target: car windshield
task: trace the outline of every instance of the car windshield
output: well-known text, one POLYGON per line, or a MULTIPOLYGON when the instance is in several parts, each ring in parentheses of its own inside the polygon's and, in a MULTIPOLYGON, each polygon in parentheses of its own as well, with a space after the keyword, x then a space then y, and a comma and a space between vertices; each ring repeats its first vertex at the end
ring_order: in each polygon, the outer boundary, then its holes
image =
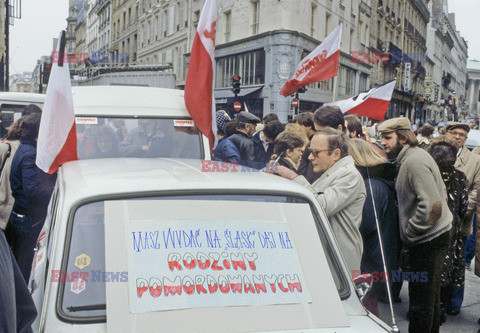
MULTIPOLYGON (((106 310, 106 284, 110 282, 115 283, 128 283, 129 279, 139 280, 125 271, 111 272, 106 272, 105 265, 106 260, 105 239, 105 201, 98 201, 78 206, 69 225, 70 234, 67 238, 66 249, 61 271, 55 276, 61 284, 59 301, 56 306, 60 317, 68 321, 92 321, 105 320, 106 310)), ((293 208, 301 205, 306 208, 311 220, 315 221, 317 233, 326 258, 329 268, 321 273, 330 272, 339 294, 342 299, 348 297, 350 292, 347 281, 341 270, 339 261, 328 239, 323 225, 327 222, 319 222, 320 216, 313 205, 300 198, 285 196, 261 195, 235 195, 198 194, 194 195, 169 196, 129 199, 128 202, 141 200, 143 202, 148 201, 158 206, 165 204, 172 206, 194 201, 217 204, 221 202, 235 209, 245 209, 245 202, 249 202, 251 206, 267 204, 273 205, 280 204, 293 208)), ((275 243, 274 237, 262 236, 257 239, 255 235, 256 244, 268 247, 275 243)), ((278 250, 287 246, 284 239, 280 236, 276 242, 278 250)), ((247 218, 242 220, 242 224, 259 225, 256 219, 251 220, 247 218)), ((227 250, 228 246, 234 246, 236 237, 232 236, 223 251, 227 250)), ((226 214, 223 225, 229 229, 229 223, 233 223, 226 214)), ((118 246, 118 251, 123 251, 126 245, 118 246)), ((107 202, 126 202, 122 200, 110 200, 107 202)), ((298 239, 291 239, 295 242, 302 242, 298 239)), ((243 243, 244 250, 247 243, 243 243)), ((223 232, 220 238, 224 237, 223 232)))
POLYGON ((133 118, 109 117, 80 117, 76 116, 77 147, 78 157, 82 159, 126 157, 165 157, 203 159, 201 137, 192 120, 176 118, 143 118, 137 117, 133 118))

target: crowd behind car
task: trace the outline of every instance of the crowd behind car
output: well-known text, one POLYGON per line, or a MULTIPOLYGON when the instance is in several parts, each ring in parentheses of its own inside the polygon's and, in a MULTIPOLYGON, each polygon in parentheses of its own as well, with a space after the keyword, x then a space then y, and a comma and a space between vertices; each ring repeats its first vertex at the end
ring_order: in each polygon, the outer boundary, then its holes
MULTIPOLYGON (((407 118, 393 118, 380 123, 370 119, 365 129, 356 115, 343 115, 337 107, 325 106, 313 112, 302 112, 288 125, 281 124, 275 114, 268 114, 261 120, 253 114, 241 112, 232 120, 225 111, 217 111, 219 142, 213 153, 213 159, 236 163, 290 179, 310 189, 316 196, 327 216, 353 277, 364 272, 389 278, 374 282, 372 290, 363 301, 368 310, 378 315, 378 302, 388 302, 387 279, 394 304, 402 301, 399 296, 403 280, 409 281, 409 332, 437 331, 448 316, 459 315, 463 300, 465 283, 465 269, 470 269, 470 264, 475 254, 477 191, 480 180, 480 147, 470 150, 466 144, 469 132, 477 127, 478 123, 451 122, 436 129, 430 124, 414 127, 407 118), (406 276, 418 276, 409 280, 406 276), (384 251, 385 263, 381 258, 384 251)), ((480 268, 475 273, 480 276, 480 268)))
MULTIPOLYGON (((471 128, 479 125, 453 122, 437 129, 427 124, 420 127, 415 134, 408 118, 393 118, 380 123, 370 120, 365 130, 357 115, 344 115, 337 107, 325 106, 313 112, 301 112, 291 123, 283 124, 274 113, 268 114, 261 120, 250 112, 240 112, 233 118, 222 109, 216 113, 218 143, 214 149, 212 160, 239 164, 249 170, 259 170, 289 179, 311 190, 325 211, 352 278, 365 272, 386 278, 374 281, 372 290, 363 300, 365 307, 378 316, 378 302, 401 302, 400 293, 404 276, 419 276, 408 280, 410 332, 436 331, 447 318, 459 314, 464 295, 465 273, 475 255, 477 192, 480 180, 480 146, 470 151, 465 144, 471 128)), ((15 299, 17 309, 25 309, 16 324, 18 328, 28 328, 35 317, 35 310, 26 290, 31 268, 35 244, 46 217, 47 206, 57 176, 46 174, 35 165, 36 147, 41 109, 29 104, 18 121, 11 126, 7 139, 0 146, 0 202, 2 206, 0 218, 2 258, 7 258, 11 274, 1 274, 0 285, 12 286, 21 292, 6 297, 15 299)), ((79 126, 78 151, 80 159, 124 156, 141 157, 160 157, 169 155, 164 150, 174 150, 174 134, 161 129, 155 119, 138 120, 138 127, 128 131, 120 119, 93 125, 79 126)), ((12 318, 5 312, 0 317, 0 331, 10 331, 12 318)), ((476 266, 476 274, 480 276, 480 264, 476 266)))

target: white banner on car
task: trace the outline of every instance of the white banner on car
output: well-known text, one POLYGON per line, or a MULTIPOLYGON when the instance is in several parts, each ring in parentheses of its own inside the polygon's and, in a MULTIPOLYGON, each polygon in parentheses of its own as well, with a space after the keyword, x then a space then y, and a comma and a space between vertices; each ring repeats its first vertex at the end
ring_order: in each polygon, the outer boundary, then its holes
POLYGON ((154 220, 137 222, 127 224, 126 236, 127 242, 130 312, 136 313, 198 307, 306 303, 311 301, 290 231, 287 223, 273 222, 258 222, 206 221, 174 221, 154 220))

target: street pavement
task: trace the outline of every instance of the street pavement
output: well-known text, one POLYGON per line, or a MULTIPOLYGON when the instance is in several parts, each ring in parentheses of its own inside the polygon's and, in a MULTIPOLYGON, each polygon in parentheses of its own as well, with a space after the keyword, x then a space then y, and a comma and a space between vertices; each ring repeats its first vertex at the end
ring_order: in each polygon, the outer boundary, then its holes
MULTIPOLYGON (((477 322, 480 316, 480 278, 474 275, 473 260, 472 262, 472 269, 466 271, 466 279, 465 296, 462 308, 460 314, 456 316, 447 316, 447 321, 440 327, 440 332, 450 332, 454 333, 463 332, 476 333, 480 328, 477 322)), ((396 323, 401 332, 408 332, 408 322, 406 315, 408 308, 408 284, 404 283, 400 296, 403 302, 399 304, 393 304, 394 308, 396 323)), ((390 326, 392 322, 390 308, 388 304, 380 303, 379 301, 379 313, 382 320, 390 326)))

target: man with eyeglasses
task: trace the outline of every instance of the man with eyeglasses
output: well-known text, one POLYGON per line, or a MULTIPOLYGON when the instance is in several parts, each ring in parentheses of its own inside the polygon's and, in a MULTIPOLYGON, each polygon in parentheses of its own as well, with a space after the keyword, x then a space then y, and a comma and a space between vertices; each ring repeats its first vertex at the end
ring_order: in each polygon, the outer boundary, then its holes
MULTIPOLYGON (((446 127, 446 135, 454 140, 458 148, 457 158, 454 167, 466 175, 468 184, 467 184, 469 193, 468 200, 468 210, 461 227, 461 236, 464 243, 465 244, 467 238, 472 232, 472 227, 473 215, 476 211, 477 199, 477 189, 480 184, 480 156, 470 151, 465 145, 470 130, 470 126, 467 124, 456 122, 451 122, 446 127)), ((458 315, 460 312, 460 308, 463 302, 464 294, 464 287, 454 287, 452 291, 451 300, 450 304, 447 304, 447 314, 452 315, 458 315)))
POLYGON ((362 176, 355 167, 353 158, 348 155, 347 138, 345 134, 332 128, 324 128, 314 133, 309 149, 309 159, 312 164, 314 172, 323 174, 311 185, 304 176, 300 176, 294 171, 283 166, 271 165, 267 172, 271 172, 296 182, 311 190, 326 213, 348 267, 352 271, 360 270, 360 264, 363 251, 363 241, 359 230, 362 219, 363 206, 366 198, 366 190, 362 176))
POLYGON ((430 154, 418 147, 418 141, 411 128, 411 124, 407 117, 388 119, 378 126, 378 130, 382 135, 382 144, 389 159, 396 159, 399 170, 395 185, 397 193, 401 239, 409 254, 408 261, 411 274, 426 274, 426 281, 411 279, 408 284, 409 290, 409 332, 438 332, 440 325, 440 291, 441 275, 449 241, 449 231, 452 226, 452 215, 448 207, 446 189, 441 174, 437 165, 430 154))

